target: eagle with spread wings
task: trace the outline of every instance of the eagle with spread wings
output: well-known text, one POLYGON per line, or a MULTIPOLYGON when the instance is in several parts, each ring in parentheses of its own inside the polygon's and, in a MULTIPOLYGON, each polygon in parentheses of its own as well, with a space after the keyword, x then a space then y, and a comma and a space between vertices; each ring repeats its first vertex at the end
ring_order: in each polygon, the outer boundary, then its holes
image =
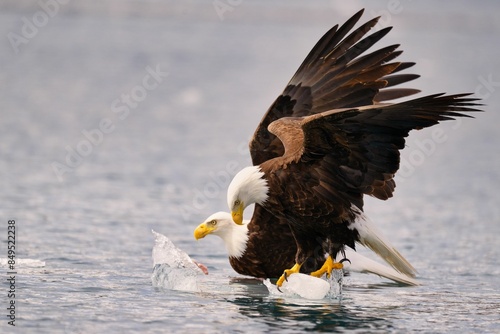
MULTIPOLYGON (((391 26, 367 35, 377 23, 377 17, 353 29, 363 13, 362 9, 341 26, 335 25, 315 45, 281 94, 270 107, 259 124, 250 143, 250 149, 253 165, 245 168, 236 175, 229 186, 227 199, 233 222, 238 225, 243 224, 243 210, 251 204, 255 204, 254 214, 243 233, 218 233, 230 242, 228 249, 232 266, 240 273, 260 277, 276 277, 278 272, 282 274, 276 284, 280 286, 288 275, 301 271, 319 277, 343 266, 338 257, 345 258, 345 247, 355 248, 356 243, 367 246, 399 272, 410 277, 415 277, 415 269, 377 230, 363 212, 363 199, 366 194, 382 200, 392 197, 395 187, 394 177, 400 165, 400 152, 410 131, 424 128, 458 117, 471 117, 465 113, 478 111, 476 100, 467 94, 434 94, 397 103, 386 102, 418 93, 415 89, 394 87, 420 77, 418 75, 399 73, 415 64, 394 60, 402 53, 395 44, 367 53, 369 49, 390 31, 391 26)), ((209 219, 194 230, 197 239, 218 231, 218 219, 209 219)))

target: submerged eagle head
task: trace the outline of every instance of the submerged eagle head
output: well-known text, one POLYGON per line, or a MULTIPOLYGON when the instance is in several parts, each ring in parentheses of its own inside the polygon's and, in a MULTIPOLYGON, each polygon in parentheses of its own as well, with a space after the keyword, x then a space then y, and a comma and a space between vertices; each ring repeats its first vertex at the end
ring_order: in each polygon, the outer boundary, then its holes
POLYGON ((236 224, 241 225, 243 221, 243 212, 245 208, 252 204, 263 204, 266 200, 268 196, 268 191, 269 189, 264 175, 259 166, 251 166, 243 169, 235 175, 228 188, 227 196, 228 206, 231 211, 232 219, 236 224))
POLYGON ((209 217, 194 230, 194 236, 196 241, 210 234, 218 235, 224 242, 229 256, 239 258, 245 251, 248 238, 248 231, 247 222, 241 225, 237 225, 233 222, 231 214, 226 212, 218 212, 213 214, 209 217))

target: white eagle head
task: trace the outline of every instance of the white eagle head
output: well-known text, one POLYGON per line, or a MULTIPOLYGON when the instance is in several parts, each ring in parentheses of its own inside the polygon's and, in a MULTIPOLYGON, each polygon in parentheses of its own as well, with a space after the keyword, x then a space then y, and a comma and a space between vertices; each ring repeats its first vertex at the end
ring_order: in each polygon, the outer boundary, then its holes
POLYGON ((233 222, 231 214, 226 212, 218 212, 213 214, 209 217, 194 230, 194 236, 196 240, 203 238, 206 236, 211 234, 219 236, 224 242, 229 256, 239 258, 245 251, 248 238, 248 220, 242 225, 238 225, 233 222))
POLYGON ((269 187, 262 171, 259 166, 251 166, 243 169, 235 175, 228 188, 227 196, 228 206, 231 211, 231 214, 234 222, 241 225, 243 220, 243 212, 245 208, 252 204, 262 204, 267 200, 269 187))

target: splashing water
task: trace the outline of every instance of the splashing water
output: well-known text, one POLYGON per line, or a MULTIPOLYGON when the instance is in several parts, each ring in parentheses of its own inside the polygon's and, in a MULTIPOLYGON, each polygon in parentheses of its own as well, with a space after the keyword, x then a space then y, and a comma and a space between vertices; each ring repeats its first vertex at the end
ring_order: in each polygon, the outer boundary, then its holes
POLYGON ((340 269, 336 269, 331 272, 330 278, 327 279, 330 285, 330 289, 327 295, 328 298, 341 300, 342 298, 342 293, 344 274, 344 270, 340 269))

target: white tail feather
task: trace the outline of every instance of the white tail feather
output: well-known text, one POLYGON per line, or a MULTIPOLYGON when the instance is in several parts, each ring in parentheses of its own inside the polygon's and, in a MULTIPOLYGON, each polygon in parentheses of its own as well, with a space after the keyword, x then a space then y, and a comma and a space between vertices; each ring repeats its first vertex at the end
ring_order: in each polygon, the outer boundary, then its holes
POLYGON ((377 275, 402 284, 414 286, 420 285, 415 279, 404 274, 398 272, 392 268, 389 267, 372 260, 360 254, 348 247, 346 247, 345 254, 347 259, 349 259, 351 263, 347 262, 348 261, 343 262, 345 270, 356 272, 376 274, 377 275))
POLYGON ((356 222, 349 227, 355 229, 359 232, 359 242, 373 251, 378 255, 398 272, 414 278, 417 272, 414 267, 390 244, 363 213, 359 213, 356 222))

